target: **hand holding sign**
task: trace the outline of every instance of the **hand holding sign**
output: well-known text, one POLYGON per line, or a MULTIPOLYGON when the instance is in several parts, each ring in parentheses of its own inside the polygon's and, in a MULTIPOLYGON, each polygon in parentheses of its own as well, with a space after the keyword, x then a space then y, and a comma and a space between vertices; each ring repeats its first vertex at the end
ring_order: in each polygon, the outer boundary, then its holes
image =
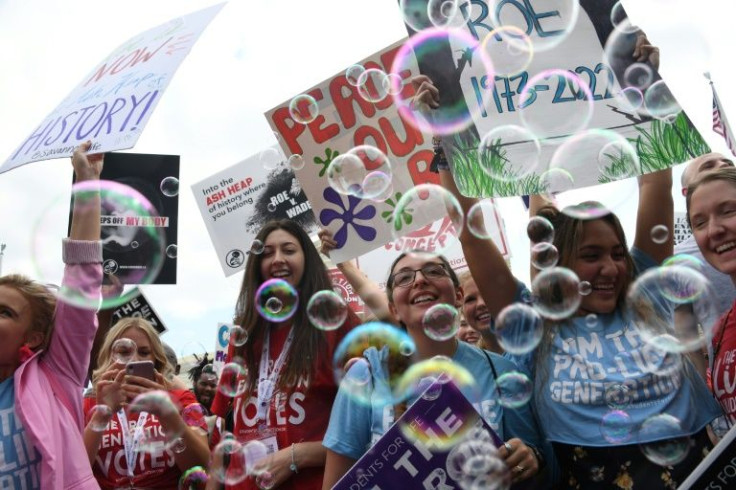
POLYGON ((637 38, 633 56, 637 62, 649 62, 654 69, 658 71, 659 65, 659 48, 652 45, 648 39, 646 33, 640 32, 637 38))
POLYGON ((90 139, 76 148, 72 157, 72 162, 77 178, 77 182, 88 180, 99 180, 103 165, 104 158, 104 154, 87 154, 93 144, 90 139))
POLYGON ((512 473, 512 482, 515 483, 525 480, 537 474, 540 468, 539 462, 533 450, 520 439, 516 438, 512 438, 499 447, 499 455, 504 461, 512 473))
POLYGON ((422 107, 428 107, 434 109, 439 108, 440 102, 439 91, 430 78, 426 75, 418 75, 413 78, 411 82, 415 90, 415 95, 411 104, 413 108, 422 107))

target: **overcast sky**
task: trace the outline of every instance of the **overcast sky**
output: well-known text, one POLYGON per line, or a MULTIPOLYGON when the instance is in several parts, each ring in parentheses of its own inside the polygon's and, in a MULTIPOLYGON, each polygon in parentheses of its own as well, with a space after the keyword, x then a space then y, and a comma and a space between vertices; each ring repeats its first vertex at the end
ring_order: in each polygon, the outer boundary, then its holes
MULTIPOLYGON (((163 339, 184 355, 198 344, 213 350, 217 321, 230 321, 242 274, 225 279, 190 189, 190 185, 276 143, 262 113, 406 35, 395 0, 293 0, 271 1, 231 0, 205 31, 173 79, 133 152, 181 155, 178 261, 178 286, 146 286, 145 293, 171 331, 163 339)), ((210 0, 127 0, 123 3, 105 0, 0 0, 0 160, 4 160, 16 147, 98 62, 126 39, 170 19, 217 3, 210 0)), ((736 37, 732 25, 736 4, 731 0, 640 0, 623 2, 631 17, 662 50, 660 72, 686 111, 714 151, 727 151, 722 139, 711 130, 711 91, 701 72, 710 70, 726 112, 736 121, 736 70, 732 63, 736 37)), ((59 240, 66 232, 66 224, 54 219, 54 210, 68 210, 71 164, 67 159, 33 163, 0 176, 0 243, 7 244, 2 273, 22 272, 48 282, 59 282, 60 269, 45 267, 49 257, 58 256, 59 240)), ((501 202, 512 251, 525 250, 522 211, 516 198, 501 202)), ((511 266, 521 278, 528 277, 528 254, 516 253, 511 266)), ((617 212, 631 230, 633 210, 621 204, 617 212)), ((615 195, 635 193, 635 181, 620 184, 615 195)), ((676 209, 685 210, 678 193, 676 209)))

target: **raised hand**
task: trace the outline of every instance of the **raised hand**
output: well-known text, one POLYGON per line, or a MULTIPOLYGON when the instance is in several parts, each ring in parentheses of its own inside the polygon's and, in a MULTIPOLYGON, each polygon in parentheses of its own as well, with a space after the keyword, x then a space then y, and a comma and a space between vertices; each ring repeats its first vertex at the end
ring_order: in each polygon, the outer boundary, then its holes
POLYGON ((411 82, 415 90, 415 94, 411 104, 412 108, 416 109, 420 109, 427 107, 431 109, 435 109, 439 108, 439 90, 428 76, 424 75, 419 75, 412 78, 411 82))
POLYGON ((321 228, 318 234, 321 242, 319 247, 319 251, 323 254, 329 257, 331 251, 337 248, 337 243, 334 239, 331 231, 325 228, 321 228))
POLYGON ((657 71, 659 67, 659 48, 651 44, 646 34, 640 31, 637 38, 635 47, 632 57, 638 62, 648 62, 657 71))

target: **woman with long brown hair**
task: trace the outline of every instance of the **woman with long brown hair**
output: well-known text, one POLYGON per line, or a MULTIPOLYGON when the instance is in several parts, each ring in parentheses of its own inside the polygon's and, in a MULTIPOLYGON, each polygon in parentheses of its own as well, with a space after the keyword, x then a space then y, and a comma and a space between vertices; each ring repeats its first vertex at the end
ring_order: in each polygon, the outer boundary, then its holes
POLYGON ((348 317, 340 328, 327 331, 312 326, 307 311, 307 305, 313 294, 333 288, 327 270, 310 238, 298 224, 288 219, 268 222, 259 232, 250 253, 236 307, 234 323, 243 329, 248 338, 241 347, 231 342, 229 359, 243 364, 248 374, 244 391, 232 400, 218 390, 211 411, 225 418, 232 402, 232 432, 240 443, 261 439, 270 454, 261 464, 270 476, 269 481, 249 477, 231 488, 253 489, 257 486, 288 489, 319 489, 322 485, 325 457, 322 441, 337 388, 331 363, 334 350, 346 332, 360 321, 348 308, 348 317), (272 279, 283 280, 298 292, 298 304, 291 318, 264 317, 253 305, 260 299, 255 297, 260 286, 272 279))

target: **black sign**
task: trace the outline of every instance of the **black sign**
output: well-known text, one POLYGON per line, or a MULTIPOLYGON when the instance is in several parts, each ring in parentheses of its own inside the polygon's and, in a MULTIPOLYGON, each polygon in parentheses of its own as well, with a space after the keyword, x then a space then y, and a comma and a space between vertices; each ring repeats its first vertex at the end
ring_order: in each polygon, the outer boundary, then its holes
POLYGON ((691 489, 700 490, 724 490, 736 488, 736 427, 732 427, 726 435, 697 467, 678 489, 679 490, 691 489))
POLYGON ((128 302, 118 307, 112 314, 112 324, 123 318, 136 317, 140 317, 150 322, 159 334, 162 334, 168 330, 149 302, 140 289, 136 288, 131 293, 133 296, 128 302))
POLYGON ((102 199, 101 224, 101 237, 103 245, 103 266, 106 273, 115 274, 122 284, 176 284, 177 258, 179 167, 179 156, 123 153, 107 153, 101 177, 102 199))

